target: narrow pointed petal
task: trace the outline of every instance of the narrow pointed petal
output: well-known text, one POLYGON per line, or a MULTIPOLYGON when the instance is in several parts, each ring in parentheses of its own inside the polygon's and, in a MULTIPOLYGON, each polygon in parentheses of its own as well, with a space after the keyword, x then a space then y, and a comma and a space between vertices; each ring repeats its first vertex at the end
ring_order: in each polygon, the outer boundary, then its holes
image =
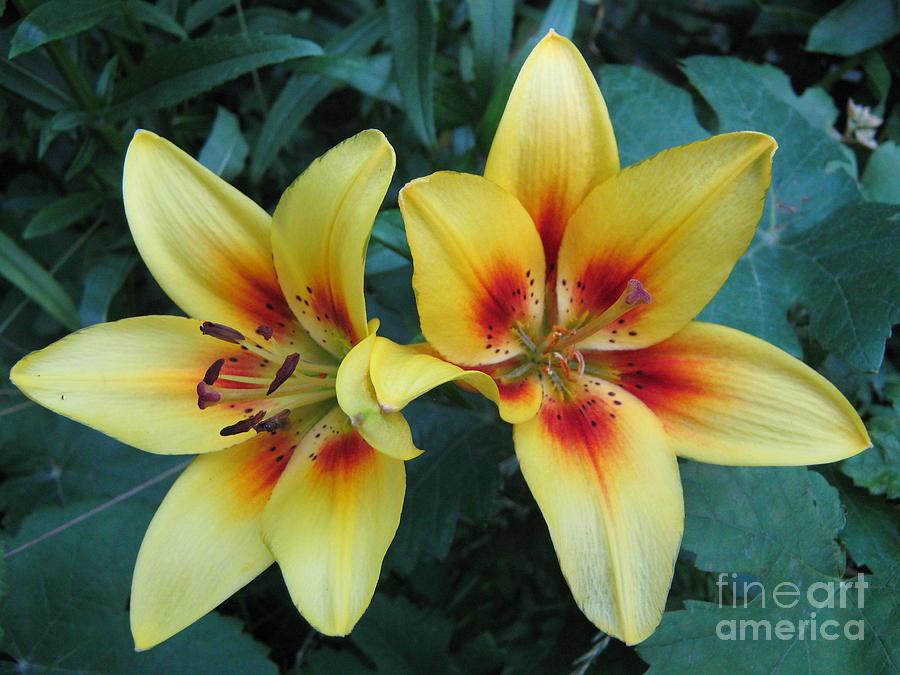
POLYGON ((262 512, 297 443, 295 434, 304 431, 302 423, 281 429, 276 435, 262 434, 231 449, 197 457, 172 486, 146 532, 137 560, 133 579, 130 608, 132 632, 137 650, 149 649, 180 631, 210 611, 267 568, 274 560, 262 539, 262 512))
MULTIPOLYGON (((138 131, 130 144, 125 161, 123 187, 126 214, 137 247, 154 277, 166 293, 190 316, 229 325, 250 336, 259 325, 273 326, 276 338, 284 339, 296 332, 296 323, 278 284, 273 263, 269 237, 271 220, 268 214, 251 200, 168 141, 148 131, 138 131)), ((306 338, 301 330, 298 340, 306 338)))
POLYGON ((676 458, 668 445, 661 424, 642 403, 617 386, 584 377, 578 381, 571 398, 563 400, 549 393, 536 419, 513 427, 516 451, 525 478, 545 518, 564 575, 581 610, 600 629, 630 644, 640 642, 651 634, 661 619, 683 530, 683 502, 676 458))
POLYGON ((299 610, 315 629, 327 635, 347 635, 369 605, 378 580, 383 559, 398 526, 405 490, 405 472, 403 462, 375 450, 354 430, 341 410, 336 408, 305 436, 289 466, 279 481, 263 514, 263 536, 280 566, 292 598, 299 610))
POLYGON ((513 359, 503 363, 478 367, 478 369, 491 377, 497 386, 499 395, 498 409, 502 420, 512 424, 518 424, 532 419, 539 411, 543 396, 543 391, 540 377, 536 371, 531 371, 523 375, 509 376, 513 373, 520 371, 523 363, 521 359, 513 359))
POLYGON ((829 381, 800 361, 764 341, 731 328, 694 321, 674 336, 643 351, 590 353, 585 356, 643 402, 659 417, 677 454, 700 461, 729 465, 803 465, 830 462, 846 458, 872 446, 865 428, 854 408, 829 381))
POLYGON ((390 183, 395 164, 394 150, 380 131, 366 130, 337 145, 312 163, 283 194, 273 217, 272 243, 276 270, 291 308, 312 337, 334 355, 342 357, 360 340, 367 335, 363 279, 366 248, 375 217, 390 183))
POLYGON ((529 216, 514 197, 484 178, 467 174, 440 172, 409 183, 400 193, 400 204, 415 265, 413 280, 424 335, 443 357, 461 365, 479 365, 501 362, 523 352, 521 332, 534 336, 542 316, 544 295, 544 258, 540 240, 529 216))
POLYGON ((375 342, 371 355, 370 374, 377 398, 383 409, 400 410, 417 397, 447 382, 457 381, 467 384, 497 404, 499 397, 496 385, 488 374, 475 370, 465 370, 435 356, 431 347, 427 344, 401 345, 380 337, 375 342))
POLYGON ((621 172, 592 191, 570 221, 560 253, 557 299, 562 324, 572 328, 612 306, 633 280, 639 281, 652 299, 648 304, 640 304, 604 329, 578 343, 582 349, 634 349, 651 345, 674 334, 702 310, 722 285, 752 239, 762 211, 771 172, 771 159, 777 145, 771 137, 758 133, 743 132, 727 134, 664 151, 621 172))
POLYGON ((492 144, 484 176, 516 196, 529 212, 543 240, 548 264, 552 270, 568 219, 591 189, 619 170, 617 146, 605 103, 593 75, 576 47, 568 40, 551 31, 534 49, 520 71, 492 144))
POLYGON ((11 381, 33 400, 54 411, 99 430, 123 442, 147 451, 161 454, 202 453, 227 447, 242 439, 220 435, 220 430, 249 414, 272 410, 279 402, 266 399, 264 389, 251 390, 239 401, 223 403, 201 410, 198 406, 198 386, 214 362, 224 358, 216 385, 220 391, 247 386, 229 381, 229 375, 245 373, 257 369, 259 360, 237 346, 202 334, 199 321, 173 316, 147 316, 126 319, 85 328, 23 358, 11 370, 11 381))
POLYGON ((358 343, 342 361, 336 379, 336 392, 338 404, 365 441, 379 451, 399 460, 411 459, 423 453, 413 443, 411 429, 399 409, 390 410, 381 405, 377 398, 370 371, 372 351, 378 339, 374 332, 378 326, 372 326, 370 335, 358 343))

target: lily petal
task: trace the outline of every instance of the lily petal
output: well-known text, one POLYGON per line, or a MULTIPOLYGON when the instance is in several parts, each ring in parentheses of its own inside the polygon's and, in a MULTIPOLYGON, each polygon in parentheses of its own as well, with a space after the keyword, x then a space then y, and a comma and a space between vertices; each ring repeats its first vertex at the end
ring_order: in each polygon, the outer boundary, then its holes
POLYGON ((376 214, 390 183, 395 164, 394 151, 383 134, 376 130, 366 130, 337 145, 312 163, 284 193, 274 213, 272 239, 275 267, 291 307, 299 320, 317 342, 337 357, 343 357, 353 345, 367 335, 363 279, 366 248, 376 214))
POLYGON ((372 333, 356 345, 341 362, 336 379, 336 394, 339 405, 366 442, 387 455, 400 460, 411 459, 423 453, 413 443, 411 429, 399 409, 387 410, 378 401, 370 375, 371 354, 378 338, 375 334, 376 326, 371 329, 372 333))
POLYGON ((498 389, 499 397, 498 408, 501 418, 508 423, 517 424, 530 420, 537 414, 541 406, 543 391, 540 378, 536 370, 520 376, 510 377, 510 374, 521 370, 523 359, 512 359, 506 362, 487 366, 482 366, 477 369, 492 377, 498 389))
POLYGON ((871 446, 868 434, 856 411, 830 382, 800 361, 762 340, 728 327, 694 321, 668 340, 641 351, 585 354, 588 361, 609 372, 611 377, 640 399, 659 417, 677 454, 700 461, 728 465, 803 465, 830 462, 847 458, 871 446))
POLYGON ((771 137, 759 133, 743 132, 722 135, 665 151, 625 170, 594 189, 571 219, 561 246, 557 298, 561 323, 571 328, 611 307, 634 279, 640 281, 653 299, 647 304, 639 305, 607 327, 577 343, 584 349, 633 349, 645 347, 671 336, 698 314, 720 288, 751 241, 760 218, 771 173, 771 160, 777 144, 771 137))
POLYGON ((482 177, 452 172, 439 172, 409 183, 401 191, 399 200, 414 261, 413 281, 424 335, 443 357, 462 365, 480 365, 500 362, 524 351, 521 333, 534 336, 542 316, 544 288, 544 258, 540 240, 528 214, 513 196, 482 177))
POLYGON ((467 384, 495 403, 499 402, 497 386, 489 375, 476 370, 465 370, 434 356, 432 348, 428 344, 400 345, 380 336, 375 342, 371 357, 371 377, 377 398, 383 409, 400 410, 417 397, 447 382, 457 381, 467 384))
POLYGON ((658 420, 641 402, 617 386, 586 377, 578 380, 571 397, 565 400, 548 392, 538 417, 514 427, 515 446, 522 472, 547 522, 561 568, 579 607, 598 628, 632 645, 650 636, 661 618, 672 577, 683 528, 683 504, 677 462, 658 420))
POLYGON ((230 381, 227 375, 248 372, 258 365, 253 357, 238 346, 200 334, 200 321, 170 316, 144 316, 96 325, 83 329, 25 357, 14 366, 10 375, 11 381, 33 400, 54 411, 99 430, 123 442, 146 451, 163 454, 203 453, 228 447, 240 441, 240 437, 220 435, 220 429, 233 424, 248 414, 277 407, 278 399, 266 399, 264 389, 248 389, 245 397, 201 410, 198 406, 197 388, 208 368, 219 359, 225 359, 219 378, 222 392, 242 385, 230 381))
POLYGON ((297 333, 295 340, 307 340, 304 331, 296 331, 296 322, 281 291, 274 268, 269 238, 271 220, 268 214, 251 200, 168 141, 148 131, 137 131, 129 146, 125 161, 123 187, 125 209, 135 242, 150 271, 166 293, 190 316, 228 325, 250 336, 261 325, 272 327, 276 338, 285 340, 297 333))
POLYGON ((262 540, 261 525, 263 510, 296 445, 296 434, 306 429, 295 425, 281 429, 276 435, 262 434, 229 450, 197 457, 174 483, 155 515, 145 535, 137 560, 133 579, 130 609, 132 631, 138 651, 148 649, 167 639, 209 612, 268 567, 274 559, 262 540))
POLYGON ((590 190, 619 170, 617 146, 606 106, 594 77, 577 48, 567 39, 551 31, 537 45, 523 65, 511 93, 491 147, 484 175, 517 197, 529 212, 543 240, 548 264, 552 270, 568 219, 590 190))
POLYGON ((355 431, 340 408, 335 408, 304 437, 287 469, 279 481, 263 514, 263 537, 279 563, 294 603, 315 629, 327 635, 347 635, 371 602, 384 557, 398 527, 405 490, 405 472, 403 462, 375 450, 355 431))

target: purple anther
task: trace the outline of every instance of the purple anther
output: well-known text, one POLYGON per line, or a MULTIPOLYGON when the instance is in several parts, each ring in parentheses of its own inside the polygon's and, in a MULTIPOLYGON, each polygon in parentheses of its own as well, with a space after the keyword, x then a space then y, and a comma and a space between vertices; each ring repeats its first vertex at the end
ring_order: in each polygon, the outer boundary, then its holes
POLYGON ((275 391, 293 374, 299 362, 300 357, 298 353, 294 353, 287 356, 285 360, 276 373, 274 378, 267 390, 267 395, 271 395, 275 391))
POLYGON ((205 381, 202 381, 197 384, 198 407, 203 410, 221 400, 221 394, 218 393, 209 389, 205 381))
POLYGON ((290 409, 286 409, 255 425, 254 429, 259 433, 266 431, 273 434, 286 422, 290 414, 290 409))
POLYGON ((220 430, 220 435, 224 436, 235 435, 247 432, 254 428, 263 418, 265 415, 265 411, 259 411, 251 417, 242 420, 232 425, 226 427, 220 430))
POLYGON ((256 328, 256 333, 262 336, 266 340, 270 340, 273 335, 273 327, 265 325, 261 325, 256 328))
POLYGON ((625 302, 630 305, 645 304, 650 303, 652 299, 651 293, 647 292, 640 281, 635 279, 633 279, 628 282, 628 291, 625 297, 625 302))
POLYGON ((246 338, 238 331, 222 324, 206 321, 200 326, 201 333, 231 343, 238 344, 246 338))
POLYGON ((212 386, 218 378, 225 359, 221 358, 210 365, 205 374, 203 380, 204 384, 212 386))

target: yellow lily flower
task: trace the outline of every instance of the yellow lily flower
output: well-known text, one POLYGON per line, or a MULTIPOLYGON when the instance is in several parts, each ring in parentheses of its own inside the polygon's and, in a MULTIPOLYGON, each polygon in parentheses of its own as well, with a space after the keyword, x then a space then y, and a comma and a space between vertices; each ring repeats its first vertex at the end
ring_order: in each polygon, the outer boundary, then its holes
POLYGON ((491 147, 484 177, 443 171, 411 182, 401 192, 400 201, 415 268, 413 280, 425 339, 448 361, 490 374, 499 388, 501 417, 514 424, 515 445, 522 472, 545 518, 563 572, 579 607, 596 626, 632 645, 651 635, 661 618, 683 530, 684 511, 677 457, 733 465, 802 465, 840 460, 871 446, 866 430, 853 408, 830 383, 806 365, 764 341, 726 327, 692 321, 722 285, 754 236, 770 181, 774 139, 759 133, 732 133, 668 150, 622 171, 606 106, 592 73, 573 44, 551 31, 535 48, 521 69, 491 147))
MULTIPOLYGON (((189 317, 145 316, 88 327, 22 359, 11 371, 11 381, 36 402, 147 452, 199 454, 173 485, 149 526, 136 561, 131 598, 131 626, 137 649, 153 647, 198 620, 277 560, 295 605, 316 629, 328 635, 347 635, 372 599, 385 553, 397 530, 405 491, 404 461, 419 454, 402 414, 379 407, 368 373, 370 352, 393 344, 375 336, 377 321, 367 323, 363 286, 365 252, 374 218, 388 188, 395 165, 394 151, 382 133, 371 129, 348 139, 315 161, 284 193, 273 216, 167 141, 148 131, 137 132, 129 147, 124 168, 124 199, 129 224, 139 251, 159 284, 189 317)), ((458 378, 478 382, 478 377, 434 360, 440 371, 427 378, 432 385, 458 378)))

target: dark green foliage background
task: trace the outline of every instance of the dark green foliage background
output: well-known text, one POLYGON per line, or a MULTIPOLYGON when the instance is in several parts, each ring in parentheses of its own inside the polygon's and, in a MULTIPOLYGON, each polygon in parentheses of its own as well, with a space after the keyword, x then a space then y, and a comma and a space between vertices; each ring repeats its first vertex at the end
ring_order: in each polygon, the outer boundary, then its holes
POLYGON ((898 11, 892 0, 702 0, 508 3, 496 0, 359 0, 302 3, 217 0, 16 0, 0 5, 0 296, 0 369, 78 327, 127 316, 179 312, 152 281, 130 239, 121 204, 121 166, 128 141, 135 128, 148 128, 174 141, 271 211, 284 187, 319 153, 366 127, 382 128, 398 152, 397 174, 374 232, 367 265, 368 314, 382 318, 382 333, 404 342, 418 337, 408 251, 396 205, 397 191, 406 181, 442 168, 479 173, 518 66, 549 27, 572 38, 595 70, 609 106, 625 165, 719 131, 759 129, 779 140, 773 183, 757 239, 703 317, 768 339, 823 372, 858 406, 876 447, 834 467, 751 469, 682 463, 687 516, 685 537, 666 614, 657 633, 635 650, 599 634, 578 612, 561 577, 545 526, 516 467, 509 429, 485 401, 450 388, 432 393, 407 410, 424 455, 408 464, 409 486, 402 521, 373 604, 349 639, 324 638, 310 629, 291 604, 275 567, 193 627, 149 653, 134 653, 126 623, 130 573, 143 531, 183 459, 144 454, 29 403, 5 379, 0 388, 0 538, 7 552, 159 476, 157 482, 3 561, 0 606, 2 672, 495 673, 708 672, 898 673, 900 443, 897 409, 900 385, 890 327, 899 320, 900 116, 897 105, 898 11), (865 619, 865 641, 725 641, 715 637, 716 623, 733 618, 803 620, 810 607, 783 612, 754 598, 738 609, 716 606, 716 573, 735 573, 767 585, 848 579, 863 570, 870 584, 864 606, 822 611, 840 621, 865 619), (884 118, 875 151, 842 138, 849 97, 884 118))

